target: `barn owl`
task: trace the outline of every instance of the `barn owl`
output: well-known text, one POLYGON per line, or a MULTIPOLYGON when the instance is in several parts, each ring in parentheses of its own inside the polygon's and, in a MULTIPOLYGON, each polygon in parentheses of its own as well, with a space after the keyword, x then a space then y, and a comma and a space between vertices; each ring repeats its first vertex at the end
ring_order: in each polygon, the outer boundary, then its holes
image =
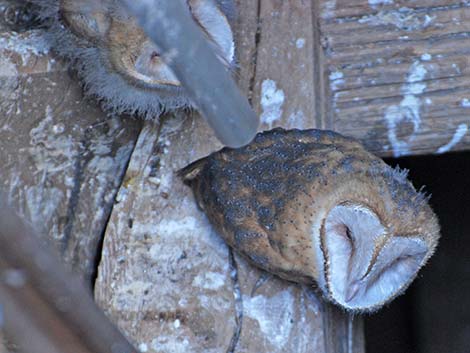
POLYGON ((197 201, 219 233, 228 244, 257 266, 290 281, 310 284, 318 288, 326 299, 350 311, 359 312, 373 312, 404 291, 433 253, 436 247, 440 232, 438 220, 428 204, 428 199, 407 180, 407 172, 389 167, 380 159, 367 152, 359 142, 330 131, 314 130, 290 130, 276 129, 269 132, 260 133, 250 145, 239 149, 223 149, 184 168, 180 173, 184 181, 192 187, 197 201))
MULTIPOLYGON (((148 119, 160 115, 163 111, 193 106, 172 71, 164 62, 157 47, 145 34, 134 19, 119 5, 117 0, 30 0, 39 5, 39 16, 50 23, 49 38, 53 48, 58 54, 71 60, 83 82, 86 92, 102 101, 104 107, 116 113, 135 113, 148 119)), ((233 35, 229 21, 233 15, 233 0, 187 0, 188 10, 213 47, 217 56, 229 70, 234 64, 235 50, 233 35)))

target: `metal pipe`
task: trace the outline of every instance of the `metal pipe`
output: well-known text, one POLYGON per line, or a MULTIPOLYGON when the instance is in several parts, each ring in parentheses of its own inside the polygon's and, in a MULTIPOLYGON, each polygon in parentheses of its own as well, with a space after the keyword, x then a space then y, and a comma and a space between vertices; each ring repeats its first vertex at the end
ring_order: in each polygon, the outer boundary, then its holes
POLYGON ((256 133, 259 125, 259 119, 250 106, 246 97, 242 95, 230 74, 216 56, 203 34, 191 17, 185 1, 179 0, 160 1, 156 0, 119 0, 123 5, 134 15, 143 29, 159 48, 165 61, 171 68, 186 90, 190 97, 214 130, 218 138, 226 145, 232 147, 239 147, 251 141, 256 133))

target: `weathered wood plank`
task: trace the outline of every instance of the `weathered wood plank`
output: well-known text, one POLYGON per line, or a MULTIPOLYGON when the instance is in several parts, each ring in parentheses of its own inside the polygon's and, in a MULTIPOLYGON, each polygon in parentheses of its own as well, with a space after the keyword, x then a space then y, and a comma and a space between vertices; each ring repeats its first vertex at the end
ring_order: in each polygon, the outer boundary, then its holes
MULTIPOLYGON (((228 250, 212 231, 208 222, 197 208, 190 191, 174 175, 175 170, 183 166, 190 160, 206 154, 217 144, 209 129, 200 118, 193 120, 182 115, 180 119, 185 121, 174 134, 169 131, 166 123, 160 132, 158 124, 147 123, 140 136, 129 166, 106 232, 103 255, 95 290, 97 301, 143 351, 156 352, 222 352, 228 345, 234 328, 233 299, 228 262, 228 250)), ((172 116, 173 123, 179 117, 172 116)))
POLYGON ((108 118, 94 103, 90 104, 83 97, 80 88, 68 74, 66 65, 49 54, 49 49, 40 29, 19 34, 11 31, 0 34, 0 137, 1 187, 5 198, 43 234, 52 240, 63 257, 90 285, 96 269, 95 264, 98 246, 119 184, 140 128, 140 123, 130 119, 123 124, 119 118, 108 118))
MULTIPOLYGON (((148 352, 344 352, 353 347, 357 353, 363 351, 360 327, 352 324, 348 327, 346 315, 316 299, 313 293, 294 284, 266 275, 236 255, 232 257, 227 247, 213 231, 205 216, 196 206, 191 192, 175 175, 176 170, 220 147, 204 121, 197 115, 185 117, 179 114, 165 118, 161 125, 146 122, 135 149, 106 232, 103 255, 95 290, 97 301, 142 350, 148 352)), ((295 2, 295 11, 280 2, 256 2, 242 0, 238 2, 240 12, 236 25, 239 41, 243 44, 238 47, 241 66, 238 77, 241 86, 248 95, 252 89, 253 103, 260 111, 272 108, 261 104, 263 81, 270 80, 286 84, 274 89, 272 95, 282 89, 286 98, 280 104, 281 116, 273 120, 271 124, 298 127, 315 126, 313 111, 308 99, 313 99, 313 64, 308 62, 313 50, 312 7, 301 2, 295 2), (309 77, 305 87, 298 88, 296 82, 289 83, 290 72, 279 69, 287 55, 292 61, 292 69, 299 79, 306 66, 309 77), (270 49, 279 31, 285 31, 290 44, 278 42, 279 56, 273 60, 270 49), (299 21, 292 30, 286 28, 288 21, 301 14, 310 21, 310 27, 306 28, 299 21), (269 26, 268 14, 276 8, 279 12, 275 17, 280 21, 269 26), (257 33, 258 9, 265 19, 257 33), (299 109, 303 109, 296 119, 288 119, 299 109)))
POLYGON ((321 1, 321 30, 324 44, 325 66, 329 79, 329 98, 327 104, 331 105, 331 119, 335 130, 361 139, 370 150, 382 156, 392 155, 396 156, 429 153, 441 153, 451 150, 461 150, 470 148, 470 136, 467 132, 469 123, 468 116, 470 89, 468 57, 468 39, 470 8, 468 4, 452 1, 374 1, 357 0, 353 1, 321 1))
POLYGON ((254 92, 253 107, 261 117, 263 130, 278 126, 302 128, 322 127, 321 118, 315 104, 315 94, 319 94, 315 85, 315 65, 320 64, 315 62, 314 23, 314 9, 313 2, 297 0, 293 1, 271 0, 260 0, 260 32, 257 46, 256 73, 254 83, 254 92))
MULTIPOLYGON (((119 118, 110 119, 93 103, 87 102, 83 97, 80 88, 67 72, 67 66, 49 53, 49 49, 40 30, 27 31, 20 34, 1 30, 7 28, 3 21, 0 30, 0 140, 0 162, 2 166, 0 172, 2 196, 35 226, 38 232, 49 239, 71 267, 80 274, 91 288, 95 272, 100 240, 113 203, 116 192, 140 128, 140 123, 132 120, 123 124, 119 118)), ((15 351, 14 346, 0 342, 0 347, 6 352, 15 351)), ((5 1, 1 5, 4 10, 5 1)))
MULTIPOLYGON (((294 284, 270 276, 256 291, 262 273, 239 257, 234 258, 237 270, 230 261, 228 248, 212 229, 205 216, 197 207, 190 189, 182 184, 173 173, 191 160, 205 155, 218 145, 207 126, 199 117, 187 119, 174 134, 168 131, 168 125, 164 123, 160 132, 157 124, 147 123, 141 134, 133 155, 106 232, 103 255, 95 290, 97 301, 121 328, 145 352, 226 352, 294 352, 324 351, 323 324, 327 310, 320 301, 313 301, 307 291, 294 284)), ((332 341, 335 345, 329 352, 342 352, 335 348, 338 341, 332 341)), ((340 321, 338 316, 331 323, 335 328, 340 321)), ((341 326, 341 333, 348 334, 341 326)), ((179 119, 172 115, 171 120, 179 119)))
POLYGON ((324 352, 325 340, 323 328, 324 305, 304 288, 282 280, 256 269, 241 258, 237 256, 235 261, 238 265, 238 275, 241 291, 241 301, 243 308, 243 322, 241 333, 236 352, 324 352))
POLYGON ((240 89, 247 94, 250 102, 253 100, 253 93, 254 77, 256 68, 257 54, 257 41, 259 41, 260 26, 259 19, 260 4, 259 0, 255 0, 248 2, 244 0, 235 0, 237 11, 233 22, 234 27, 238 29, 234 32, 235 38, 237 57, 237 69, 235 73, 240 89))
MULTIPOLYGON (((238 0, 239 12, 236 22, 240 69, 238 76, 240 84, 265 122, 262 128, 273 126, 298 127, 330 127, 363 140, 368 148, 381 155, 417 154, 469 148, 467 111, 470 105, 468 74, 468 5, 454 1, 322 1, 238 0)), ((107 229, 96 294, 98 301, 133 339, 149 351, 181 350, 254 352, 259 351, 348 351, 351 345, 361 351, 361 325, 351 325, 342 314, 332 307, 317 303, 302 288, 271 277, 257 288, 263 274, 238 257, 232 262, 227 248, 212 231, 204 216, 196 207, 190 191, 174 175, 175 170, 221 146, 199 116, 169 118, 161 125, 146 123, 140 137, 107 229), (279 315, 268 315, 265 308, 274 308, 279 315)), ((105 226, 118 184, 134 145, 140 126, 136 121, 106 120, 99 109, 83 101, 78 87, 65 74, 65 65, 33 49, 42 43, 28 33, 23 37, 5 33, 0 39, 0 78, 2 85, 0 108, 3 118, 1 161, 6 167, 1 172, 7 195, 29 218, 53 237, 66 258, 89 277, 92 273, 94 253, 100 235, 105 226)))
POLYGON ((449 9, 460 6, 462 2, 457 0, 427 0, 423 1, 417 0, 365 0, 359 1, 337 0, 321 0, 321 7, 322 17, 326 19, 332 18, 334 17, 344 19, 353 19, 361 17, 365 14, 374 13, 383 10, 397 9, 406 7, 420 9, 424 12, 428 11, 431 9, 449 9))

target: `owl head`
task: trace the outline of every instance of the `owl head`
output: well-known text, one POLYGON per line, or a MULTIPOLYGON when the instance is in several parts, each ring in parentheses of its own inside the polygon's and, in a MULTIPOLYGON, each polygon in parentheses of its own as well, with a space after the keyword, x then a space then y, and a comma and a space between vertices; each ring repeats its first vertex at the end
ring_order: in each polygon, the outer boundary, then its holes
MULTIPOLYGON (((152 118, 159 115, 164 111, 193 106, 180 84, 157 47, 146 35, 134 19, 122 8, 117 0, 32 0, 40 5, 40 16, 50 22, 49 39, 56 52, 72 61, 83 81, 86 92, 102 101, 104 107, 114 112, 136 113, 142 116, 152 118)), ((229 21, 233 11, 232 2, 227 0, 187 0, 187 10, 206 36, 221 62, 229 69, 233 66, 235 54, 233 35, 229 21)))
POLYGON ((325 298, 350 311, 374 311, 404 291, 435 250, 439 236, 439 225, 435 215, 428 204, 428 198, 416 190, 408 180, 406 171, 391 168, 380 159, 367 152, 359 142, 330 131, 312 130, 290 130, 276 129, 258 135, 250 145, 239 149, 224 149, 192 164, 181 171, 182 178, 193 188, 196 199, 222 237, 235 249, 257 266, 290 281, 312 284, 320 290, 325 298))

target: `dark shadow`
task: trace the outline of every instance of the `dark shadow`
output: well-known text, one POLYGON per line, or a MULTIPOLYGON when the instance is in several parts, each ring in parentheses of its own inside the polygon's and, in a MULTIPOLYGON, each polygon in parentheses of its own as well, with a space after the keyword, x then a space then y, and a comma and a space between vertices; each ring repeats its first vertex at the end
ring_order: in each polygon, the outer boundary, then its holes
POLYGON ((424 185, 427 192, 432 193, 431 204, 440 220, 442 231, 442 236, 437 252, 406 293, 378 313, 366 318, 365 325, 367 353, 470 353, 470 153, 453 153, 442 156, 425 156, 386 160, 391 165, 399 165, 410 170, 410 178, 417 189, 424 185))

